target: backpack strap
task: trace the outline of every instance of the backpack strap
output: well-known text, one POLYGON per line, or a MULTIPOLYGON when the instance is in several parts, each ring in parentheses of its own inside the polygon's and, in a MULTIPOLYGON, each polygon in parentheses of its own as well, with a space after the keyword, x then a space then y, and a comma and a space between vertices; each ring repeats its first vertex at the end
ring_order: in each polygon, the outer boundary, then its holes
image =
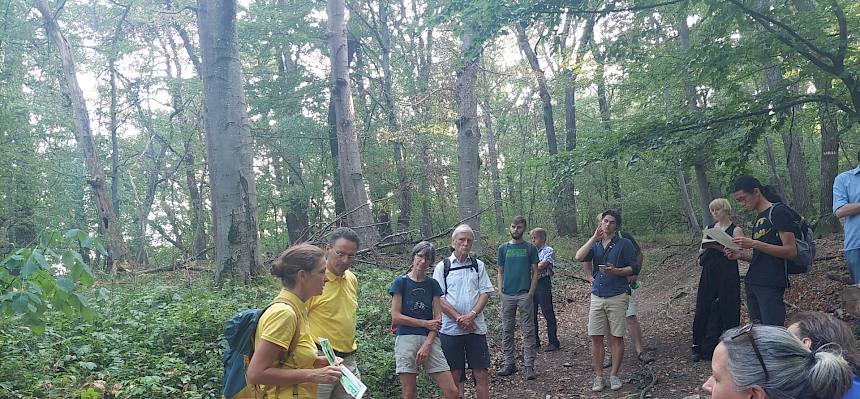
POLYGON ((283 366, 295 350, 296 349, 301 332, 301 325, 299 324, 301 320, 301 312, 291 302, 281 299, 276 299, 271 303, 261 312, 261 316, 271 306, 276 303, 286 304, 293 310, 297 317, 296 328, 293 334, 288 348, 286 352, 281 352, 278 362, 279 367, 283 366))

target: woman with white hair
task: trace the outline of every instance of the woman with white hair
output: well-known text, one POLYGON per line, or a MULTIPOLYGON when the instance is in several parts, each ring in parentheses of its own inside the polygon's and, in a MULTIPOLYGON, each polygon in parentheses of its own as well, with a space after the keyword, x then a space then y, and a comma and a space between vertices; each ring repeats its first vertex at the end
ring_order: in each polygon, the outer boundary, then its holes
POLYGON ((783 327, 749 324, 742 327, 730 329, 723 333, 712 359, 712 375, 702 387, 713 399, 738 399, 743 398, 766 399, 837 399, 842 397, 851 385, 851 368, 846 360, 839 354, 824 350, 810 351, 795 337, 783 327))

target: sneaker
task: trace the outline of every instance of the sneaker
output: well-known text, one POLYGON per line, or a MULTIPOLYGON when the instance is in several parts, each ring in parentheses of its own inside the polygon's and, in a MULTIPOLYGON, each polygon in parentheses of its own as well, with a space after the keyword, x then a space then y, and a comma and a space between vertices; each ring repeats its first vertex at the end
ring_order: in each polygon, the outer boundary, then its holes
POLYGON ((593 381, 592 390, 594 392, 599 392, 603 390, 604 388, 604 382, 601 376, 596 376, 593 381))
POLYGON ((559 345, 551 343, 547 345, 547 347, 543 349, 543 352, 550 352, 558 350, 560 348, 559 345))
POLYGON ((529 366, 525 367, 526 379, 529 380, 533 380, 537 377, 534 367, 527 367, 529 366))
POLYGON ((501 370, 497 371, 496 375, 499 376, 506 377, 504 376, 509 376, 516 372, 517 370, 515 366, 511 364, 512 365, 507 365, 502 368, 501 370))
POLYGON ((609 380, 610 382, 610 389, 613 390, 617 390, 621 388, 622 384, 621 380, 616 376, 610 376, 609 380))

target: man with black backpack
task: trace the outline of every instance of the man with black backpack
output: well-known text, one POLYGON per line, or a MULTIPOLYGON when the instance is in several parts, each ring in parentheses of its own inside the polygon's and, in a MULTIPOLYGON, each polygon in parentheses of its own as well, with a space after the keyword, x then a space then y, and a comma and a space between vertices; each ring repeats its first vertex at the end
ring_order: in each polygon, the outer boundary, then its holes
POLYGON ((462 224, 453 229, 451 244, 454 252, 434 267, 433 277, 441 286, 443 293, 441 300, 443 314, 440 335, 443 352, 456 382, 462 391, 462 383, 461 379, 467 366, 472 369, 475 380, 477 399, 489 399, 489 377, 490 355, 486 337, 487 329, 483 311, 494 288, 486 271, 484 263, 470 254, 475 235, 470 225, 462 224))
POLYGON ((733 183, 733 196, 744 209, 759 212, 752 231, 752 238, 736 237, 732 241, 743 249, 752 249, 752 253, 726 248, 726 256, 732 260, 744 260, 750 262, 749 270, 744 279, 749 319, 762 324, 783 326, 785 321, 784 293, 789 284, 789 262, 798 255, 797 238, 801 233, 800 225, 803 221, 799 214, 781 202, 781 198, 752 176, 741 176, 733 183))

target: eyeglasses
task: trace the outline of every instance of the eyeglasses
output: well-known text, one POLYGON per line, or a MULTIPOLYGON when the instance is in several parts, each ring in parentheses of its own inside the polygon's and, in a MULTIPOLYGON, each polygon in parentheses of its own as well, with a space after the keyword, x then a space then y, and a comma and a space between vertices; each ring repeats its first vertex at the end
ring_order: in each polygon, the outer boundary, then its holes
POLYGON ((350 253, 344 252, 337 250, 335 250, 335 254, 339 257, 345 257, 349 259, 353 259, 356 257, 356 253, 350 253))
POLYGON ((744 335, 749 334, 750 338, 749 340, 756 356, 763 370, 765 375, 766 381, 769 380, 769 373, 766 367, 761 353, 757 345, 755 338, 755 334, 753 328, 753 323, 750 323, 740 328, 736 334, 730 337, 731 340, 734 340, 739 337, 744 335))

